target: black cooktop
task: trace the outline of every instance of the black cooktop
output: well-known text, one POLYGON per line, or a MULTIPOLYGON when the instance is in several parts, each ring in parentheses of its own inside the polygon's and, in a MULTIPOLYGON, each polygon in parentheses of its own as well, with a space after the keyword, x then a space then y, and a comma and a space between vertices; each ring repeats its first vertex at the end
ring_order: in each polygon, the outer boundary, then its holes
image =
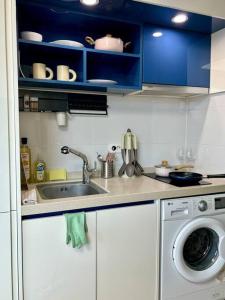
POLYGON ((198 183, 194 184, 188 184, 173 182, 171 178, 167 177, 164 177, 158 176, 154 173, 144 173, 143 175, 151 178, 165 183, 170 184, 177 187, 181 187, 194 186, 204 185, 208 185, 212 184, 206 181, 203 181, 203 180, 198 183))

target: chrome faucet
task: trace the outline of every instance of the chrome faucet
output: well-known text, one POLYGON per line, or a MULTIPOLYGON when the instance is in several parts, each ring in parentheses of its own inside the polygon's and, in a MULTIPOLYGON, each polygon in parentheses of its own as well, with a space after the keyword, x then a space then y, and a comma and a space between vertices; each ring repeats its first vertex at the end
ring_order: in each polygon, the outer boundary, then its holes
POLYGON ((61 153, 63 154, 67 154, 71 153, 79 157, 83 160, 83 167, 82 182, 85 184, 90 183, 90 178, 93 173, 96 172, 96 161, 93 169, 89 168, 89 165, 88 160, 86 155, 78 151, 67 146, 63 146, 61 149, 61 153))

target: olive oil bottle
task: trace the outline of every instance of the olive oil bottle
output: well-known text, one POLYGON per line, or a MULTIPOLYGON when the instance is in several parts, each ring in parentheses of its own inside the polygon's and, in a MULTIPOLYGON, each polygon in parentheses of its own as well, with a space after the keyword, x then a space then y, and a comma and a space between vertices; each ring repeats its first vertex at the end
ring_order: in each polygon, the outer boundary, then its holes
POLYGON ((27 183, 31 183, 31 151, 28 145, 28 140, 26 137, 22 137, 21 140, 20 154, 21 158, 21 185, 23 186, 27 184, 27 183))

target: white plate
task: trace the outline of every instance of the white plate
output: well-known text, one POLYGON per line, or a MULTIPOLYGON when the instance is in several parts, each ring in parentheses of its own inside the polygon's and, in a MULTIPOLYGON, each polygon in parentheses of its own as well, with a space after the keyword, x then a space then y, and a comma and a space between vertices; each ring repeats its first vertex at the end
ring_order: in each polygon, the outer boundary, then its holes
POLYGON ((58 40, 54 41, 49 43, 51 43, 64 45, 69 46, 83 48, 84 46, 83 44, 75 41, 69 40, 58 40))
POLYGON ((108 84, 113 85, 119 83, 116 81, 104 79, 90 79, 86 81, 90 82, 88 83, 104 84, 108 84))

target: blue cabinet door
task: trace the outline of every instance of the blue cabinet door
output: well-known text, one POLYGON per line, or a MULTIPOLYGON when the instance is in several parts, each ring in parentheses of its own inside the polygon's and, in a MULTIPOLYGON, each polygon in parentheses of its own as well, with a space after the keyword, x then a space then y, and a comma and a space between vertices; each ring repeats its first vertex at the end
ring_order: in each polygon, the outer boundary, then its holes
POLYGON ((177 30, 149 25, 144 25, 143 44, 143 83, 162 84, 184 86, 209 87, 210 69, 209 71, 211 39, 210 35, 181 30, 177 30), (161 32, 163 36, 157 37, 152 35, 156 32, 161 32))

